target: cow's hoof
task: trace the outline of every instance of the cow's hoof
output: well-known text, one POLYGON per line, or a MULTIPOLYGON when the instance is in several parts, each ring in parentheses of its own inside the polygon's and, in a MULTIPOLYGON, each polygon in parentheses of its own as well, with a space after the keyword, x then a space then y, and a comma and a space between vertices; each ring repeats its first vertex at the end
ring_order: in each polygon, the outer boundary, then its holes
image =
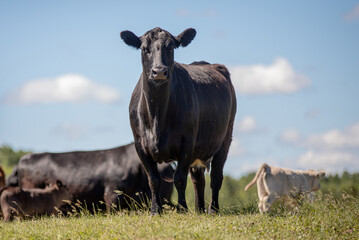
POLYGON ((196 209, 195 213, 196 212, 198 214, 204 214, 208 212, 204 209, 196 209))
POLYGON ((187 213, 188 211, 188 209, 184 207, 183 206, 178 204, 176 207, 177 213, 187 213))
POLYGON ((211 215, 215 215, 218 214, 219 211, 216 209, 209 208, 207 212, 207 214, 211 215))
POLYGON ((150 215, 153 217, 156 216, 161 216, 161 213, 163 212, 159 211, 151 211, 150 215))
POLYGON ((151 211, 150 215, 153 216, 160 216, 162 213, 162 208, 151 208, 151 211))

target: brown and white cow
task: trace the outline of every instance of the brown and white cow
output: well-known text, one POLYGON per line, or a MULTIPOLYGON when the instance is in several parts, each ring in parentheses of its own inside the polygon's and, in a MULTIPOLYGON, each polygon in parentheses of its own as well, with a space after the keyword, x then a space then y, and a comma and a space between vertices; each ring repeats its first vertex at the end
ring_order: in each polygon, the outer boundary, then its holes
POLYGON ((66 203, 65 201, 71 200, 71 196, 67 188, 61 181, 57 180, 55 184, 49 186, 44 189, 23 189, 19 187, 7 187, 3 188, 1 193, 0 200, 2 212, 4 217, 4 221, 8 221, 12 219, 14 215, 21 216, 26 216, 26 217, 55 214, 57 212, 56 208, 59 208, 66 203))
POLYGON ((277 200, 284 195, 293 197, 302 194, 310 194, 310 198, 314 197, 311 193, 320 189, 319 178, 324 177, 326 172, 320 172, 312 170, 303 171, 286 169, 287 168, 271 167, 264 163, 258 170, 253 180, 245 187, 245 191, 246 191, 257 182, 257 188, 258 192, 259 202, 258 206, 261 213, 270 211, 270 206, 277 200))

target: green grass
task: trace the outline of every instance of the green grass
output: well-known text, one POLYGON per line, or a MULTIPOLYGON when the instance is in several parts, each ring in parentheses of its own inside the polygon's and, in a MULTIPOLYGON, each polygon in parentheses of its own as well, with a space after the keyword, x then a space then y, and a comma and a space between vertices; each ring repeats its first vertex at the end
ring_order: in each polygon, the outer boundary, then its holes
POLYGON ((305 202, 298 212, 292 212, 279 206, 274 209, 272 213, 263 215, 257 213, 256 207, 251 204, 244 206, 240 211, 228 209, 224 209, 218 215, 197 214, 191 210, 187 213, 182 214, 169 210, 160 216, 151 216, 148 211, 124 212, 117 212, 109 215, 99 214, 92 215, 82 212, 76 214, 70 217, 45 217, 28 220, 18 220, 8 223, 0 222, 0 239, 7 239, 275 239, 359 239, 359 199, 348 195, 343 196, 339 201, 332 196, 319 194, 313 204, 305 202))

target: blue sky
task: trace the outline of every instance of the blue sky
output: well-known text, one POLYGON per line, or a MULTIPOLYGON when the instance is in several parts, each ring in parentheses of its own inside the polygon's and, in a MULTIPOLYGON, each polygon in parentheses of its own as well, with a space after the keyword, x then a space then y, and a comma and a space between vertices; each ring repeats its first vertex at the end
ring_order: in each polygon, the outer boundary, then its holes
POLYGON ((47 151, 56 152, 78 150, 91 150, 115 147, 132 141, 132 134, 129 126, 128 107, 131 94, 141 72, 140 52, 123 43, 119 35, 122 30, 130 30, 139 36, 157 26, 177 35, 187 28, 194 27, 198 34, 188 47, 176 49, 175 60, 184 64, 200 60, 225 64, 230 70, 237 94, 238 105, 233 142, 224 172, 236 177, 254 170, 264 162, 274 165, 299 169, 322 169, 330 172, 359 171, 359 67, 359 1, 321 1, 183 1, 179 2, 160 1, 0 1, 0 145, 7 144, 14 148, 38 152, 47 151))

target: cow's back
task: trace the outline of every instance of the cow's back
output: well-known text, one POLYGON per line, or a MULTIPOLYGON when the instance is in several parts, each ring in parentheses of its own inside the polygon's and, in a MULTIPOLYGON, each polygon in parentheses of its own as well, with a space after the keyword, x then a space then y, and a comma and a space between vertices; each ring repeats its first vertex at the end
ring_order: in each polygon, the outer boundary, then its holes
POLYGON ((106 185, 112 185, 114 188, 121 187, 128 179, 133 180, 141 169, 140 162, 134 149, 133 145, 127 145, 122 147, 112 149, 95 151, 70 152, 66 153, 52 153, 30 154, 23 157, 17 167, 17 172, 19 180, 19 185, 24 188, 44 188, 46 182, 58 179, 68 186, 70 192, 75 198, 81 201, 86 200, 92 202, 102 201, 106 185))
POLYGON ((306 179, 300 171, 294 171, 289 169, 283 168, 274 167, 266 168, 265 177, 265 182, 269 192, 280 194, 287 194, 296 193, 300 191, 305 188, 306 189, 308 185, 306 179))

